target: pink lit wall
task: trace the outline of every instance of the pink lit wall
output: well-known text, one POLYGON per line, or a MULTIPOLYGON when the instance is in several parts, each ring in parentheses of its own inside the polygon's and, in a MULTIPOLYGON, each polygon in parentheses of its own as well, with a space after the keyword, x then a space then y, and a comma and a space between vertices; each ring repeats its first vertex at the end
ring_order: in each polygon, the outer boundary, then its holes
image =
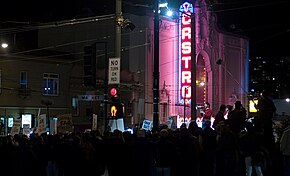
MULTIPOLYGON (((210 103, 215 114, 221 104, 233 104, 231 97, 235 96, 239 100, 246 106, 246 97, 245 90, 247 90, 248 85, 248 40, 242 36, 238 36, 220 31, 216 26, 216 18, 214 13, 208 10, 207 5, 204 0, 200 0, 199 6, 194 8, 195 16, 196 48, 196 82, 197 97, 192 101, 196 101, 197 105, 203 105, 204 101, 210 103), (215 62, 220 59, 224 60, 220 66, 215 62)), ((178 116, 181 124, 184 116, 190 119, 190 115, 191 107, 184 108, 183 104, 185 99, 186 104, 190 103, 191 99, 191 91, 184 88, 190 87, 191 79, 190 74, 191 50, 191 37, 190 20, 189 16, 183 15, 177 22, 166 18, 162 18, 160 26, 160 117, 160 121, 165 122, 168 116, 178 116)), ((190 7, 190 3, 185 6, 190 7)))

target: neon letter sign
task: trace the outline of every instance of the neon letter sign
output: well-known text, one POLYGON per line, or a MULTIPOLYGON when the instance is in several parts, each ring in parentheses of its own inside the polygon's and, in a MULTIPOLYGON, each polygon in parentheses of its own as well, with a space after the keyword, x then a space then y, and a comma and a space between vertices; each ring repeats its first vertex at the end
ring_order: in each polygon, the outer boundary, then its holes
POLYGON ((189 104, 191 97, 191 87, 190 89, 191 83, 191 51, 191 44, 192 46, 191 39, 191 15, 193 12, 193 7, 191 3, 185 2, 180 7, 180 11, 182 12, 181 27, 181 87, 180 91, 181 103, 189 104))

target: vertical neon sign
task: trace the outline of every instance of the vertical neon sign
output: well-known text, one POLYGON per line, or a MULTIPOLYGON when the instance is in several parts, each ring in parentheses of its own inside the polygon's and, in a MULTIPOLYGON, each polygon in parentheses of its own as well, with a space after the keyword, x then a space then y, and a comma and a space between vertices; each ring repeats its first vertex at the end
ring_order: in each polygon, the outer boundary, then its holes
POLYGON ((180 39, 181 43, 181 72, 181 79, 180 84, 181 82, 180 95, 180 103, 183 104, 190 104, 191 102, 191 87, 190 89, 191 83, 191 51, 191 21, 191 15, 193 12, 193 7, 191 3, 185 2, 180 6, 181 16, 181 35, 180 39))

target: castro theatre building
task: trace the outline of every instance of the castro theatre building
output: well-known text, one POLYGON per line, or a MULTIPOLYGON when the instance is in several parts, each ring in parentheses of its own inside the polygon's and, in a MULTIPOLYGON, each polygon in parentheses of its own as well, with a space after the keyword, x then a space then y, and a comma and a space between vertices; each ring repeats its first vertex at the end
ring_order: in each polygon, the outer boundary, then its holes
MULTIPOLYGON (((166 122, 169 115, 177 118, 177 126, 183 122, 185 116, 186 121, 190 121, 191 117, 191 108, 190 104, 195 100, 197 107, 197 117, 201 116, 200 111, 206 102, 209 102, 214 113, 218 112, 220 104, 230 105, 234 105, 234 102, 238 100, 242 102, 243 106, 247 108, 248 72, 248 61, 249 43, 246 37, 236 35, 220 31, 217 27, 215 14, 210 10, 204 0, 197 0, 194 7, 190 2, 183 3, 177 11, 180 11, 178 20, 161 17, 159 33, 159 47, 160 95, 159 117, 161 122, 166 122), (196 63, 195 67, 196 75, 196 97, 192 97, 191 86, 191 72, 195 70, 191 68, 192 62, 193 57, 196 63), (194 52, 191 45, 195 45, 195 54, 191 53, 194 52), (190 20, 195 19, 195 23, 190 20), (192 35, 195 37, 193 41, 192 35)), ((150 95, 150 88, 145 95, 146 96, 150 95)), ((153 77, 149 73, 148 78, 153 77)))

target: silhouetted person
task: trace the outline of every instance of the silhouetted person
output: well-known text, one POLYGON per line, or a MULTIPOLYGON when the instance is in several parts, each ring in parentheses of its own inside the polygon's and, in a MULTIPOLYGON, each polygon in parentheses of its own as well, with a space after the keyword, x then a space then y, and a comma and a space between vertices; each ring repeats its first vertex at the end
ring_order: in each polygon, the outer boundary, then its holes
POLYGON ((110 137, 106 138, 105 139, 105 151, 104 151, 106 154, 107 168, 110 176, 114 176, 125 175, 124 169, 127 163, 124 162, 124 158, 127 156, 127 152, 128 152, 126 147, 125 142, 123 138, 122 131, 116 130, 115 129, 113 133, 110 137))
POLYGON ((237 172, 237 148, 238 144, 236 135, 232 132, 227 124, 223 122, 221 122, 217 125, 216 130, 218 135, 217 138, 217 145, 216 166, 216 176, 236 176, 237 172))
POLYGON ((104 173, 105 169, 105 165, 104 161, 105 159, 104 146, 104 142, 99 131, 98 130, 94 131, 94 129, 91 133, 90 141, 94 148, 95 152, 94 161, 96 176, 99 176, 104 173))
POLYGON ((211 127, 215 128, 219 122, 224 121, 225 121, 224 114, 225 116, 226 106, 223 104, 222 104, 219 109, 218 113, 215 115, 215 119, 213 123, 213 126, 211 127))
POLYGON ((200 156, 200 147, 198 139, 194 136, 189 133, 188 129, 184 128, 180 128, 180 134, 175 142, 176 145, 177 155, 175 163, 176 163, 176 172, 178 176, 180 175, 185 176, 198 176, 199 174, 200 156))
POLYGON ((172 169, 175 151, 174 145, 173 144, 172 139, 170 139, 169 133, 167 129, 162 129, 160 132, 160 136, 158 140, 155 143, 154 157, 155 159, 157 170, 157 175, 160 176, 170 176, 171 170, 172 169))
POLYGON ((201 166, 201 175, 204 176, 214 176, 215 171, 214 166, 215 159, 216 153, 217 142, 216 139, 217 135, 216 131, 211 128, 211 121, 207 120, 206 122, 205 120, 205 127, 202 132, 201 137, 202 135, 202 147, 201 166))
POLYGON ((270 151, 273 146, 275 142, 273 134, 272 122, 273 116, 276 110, 276 108, 273 102, 270 98, 268 92, 264 90, 258 100, 258 102, 255 106, 255 107, 258 111, 258 115, 255 120, 257 126, 261 128, 264 132, 264 139, 265 147, 267 147, 270 151))
MULTIPOLYGON (((188 126, 188 130, 190 134, 191 134, 197 138, 200 144, 201 144, 202 137, 201 139, 202 128, 198 127, 197 122, 196 124, 196 120, 195 122, 194 120, 190 122, 188 126)), ((208 121, 207 119, 206 121, 208 121)))
POLYGON ((280 150, 282 151, 284 159, 285 164, 285 168, 287 175, 288 176, 290 176, 290 127, 288 124, 288 126, 284 131, 281 138, 280 143, 280 150))
POLYGON ((261 148, 262 144, 261 135, 255 132, 255 130, 253 124, 249 122, 246 122, 246 131, 245 133, 241 135, 240 142, 241 146, 241 150, 243 154, 245 163, 246 170, 246 174, 247 176, 251 176, 253 171, 252 172, 254 166, 254 168, 257 176, 263 176, 262 168, 264 157, 263 159, 262 152, 261 148))
POLYGON ((228 115, 228 123, 230 128, 234 134, 238 135, 244 127, 245 119, 246 121, 246 111, 242 106, 241 102, 240 101, 236 101, 234 110, 231 111, 228 115))
MULTIPOLYGON (((141 128, 142 129, 138 129, 137 133, 133 133, 136 134, 136 138, 135 138, 132 151, 129 152, 132 152, 133 172, 133 176, 137 175, 142 176, 146 176, 151 174, 153 166, 153 144, 151 144, 155 142, 155 140, 154 138, 152 142, 149 142, 147 135, 145 130, 141 128)), ((153 134, 158 134, 156 133, 155 133, 153 134)))
MULTIPOLYGON (((38 159, 35 153, 29 145, 29 140, 25 138, 21 137, 19 137, 18 142, 18 146, 15 147, 15 149, 14 162, 9 164, 13 165, 14 169, 10 171, 9 170, 10 174, 7 175, 12 175, 35 176, 42 175, 42 172, 40 175, 40 164, 38 159), (29 171, 30 172, 25 172, 25 170, 29 171)), ((4 168, 2 169, 6 169, 8 168, 4 168)))

